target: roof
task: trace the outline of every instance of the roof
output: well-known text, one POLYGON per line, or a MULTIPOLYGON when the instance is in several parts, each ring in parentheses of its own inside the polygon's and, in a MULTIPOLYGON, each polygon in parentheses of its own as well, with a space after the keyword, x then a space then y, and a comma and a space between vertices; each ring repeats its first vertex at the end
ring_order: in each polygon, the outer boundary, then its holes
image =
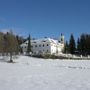
POLYGON ((59 40, 55 40, 50 38, 43 38, 43 39, 31 40, 32 43, 36 43, 34 42, 39 43, 44 42, 57 43, 58 41, 59 40))
MULTIPOLYGON (((40 39, 32 40, 31 41, 32 44, 37 43, 47 42, 48 43, 61 44, 58 42, 59 41, 54 39, 48 38, 44 38, 40 39)), ((27 41, 22 44, 20 45, 22 46, 26 46, 28 43, 28 41, 27 41)))

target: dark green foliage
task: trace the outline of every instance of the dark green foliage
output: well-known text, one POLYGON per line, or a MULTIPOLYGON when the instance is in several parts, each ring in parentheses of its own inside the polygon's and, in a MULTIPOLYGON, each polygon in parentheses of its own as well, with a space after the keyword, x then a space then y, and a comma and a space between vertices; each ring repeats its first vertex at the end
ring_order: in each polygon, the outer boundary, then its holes
POLYGON ((74 54, 76 49, 75 41, 74 38, 73 34, 71 34, 69 44, 69 50, 71 54, 74 54))
POLYGON ((64 53, 69 53, 69 46, 68 41, 66 41, 64 49, 64 53))
POLYGON ((85 39, 85 35, 83 34, 82 33, 80 40, 80 48, 81 46, 80 52, 83 53, 85 52, 85 41, 86 43, 85 39))
POLYGON ((81 54, 86 56, 89 55, 90 55, 90 34, 81 34, 81 35, 78 39, 76 44, 73 36, 73 34, 71 34, 69 42, 69 45, 67 41, 66 40, 65 46, 64 53, 68 53, 81 55, 81 54), (76 46, 77 44, 77 48, 76 46), (68 47, 69 47, 69 48, 68 49, 68 47))
POLYGON ((81 50, 80 43, 80 39, 78 37, 77 44, 77 51, 80 51, 81 50))
POLYGON ((28 41, 27 53, 30 54, 31 50, 31 38, 29 34, 28 41))
POLYGON ((80 38, 77 43, 77 49, 80 54, 85 55, 90 55, 90 35, 88 34, 82 34, 80 37, 80 38))

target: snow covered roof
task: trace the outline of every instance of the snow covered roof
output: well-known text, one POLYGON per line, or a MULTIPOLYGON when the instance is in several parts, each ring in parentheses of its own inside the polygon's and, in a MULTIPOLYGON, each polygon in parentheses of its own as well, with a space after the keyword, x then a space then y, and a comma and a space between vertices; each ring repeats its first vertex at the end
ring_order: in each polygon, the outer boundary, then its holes
POLYGON ((44 42, 57 43, 58 41, 59 40, 55 40, 50 38, 44 38, 42 39, 33 40, 30 42, 35 43, 39 43, 44 42))
MULTIPOLYGON (((49 43, 60 44, 58 41, 59 40, 55 40, 50 38, 43 38, 41 39, 31 40, 31 42, 32 44, 37 43, 37 44, 46 42, 49 43)), ((25 46, 29 43, 28 42, 29 41, 24 42, 21 46, 25 46)))

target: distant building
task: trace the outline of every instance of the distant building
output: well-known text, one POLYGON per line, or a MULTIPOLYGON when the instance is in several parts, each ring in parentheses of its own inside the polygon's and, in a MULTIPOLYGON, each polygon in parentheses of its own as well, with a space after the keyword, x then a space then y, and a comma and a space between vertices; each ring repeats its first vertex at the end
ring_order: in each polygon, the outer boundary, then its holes
MULTIPOLYGON (((34 40, 31 40, 31 44, 32 48, 31 47, 32 51, 32 54, 35 55, 49 54, 58 54, 62 53, 62 52, 64 48, 64 37, 62 34, 60 40, 55 40, 50 38, 46 38, 34 40)), ((28 41, 24 42, 26 43, 21 44, 21 47, 24 54, 26 54, 28 45, 28 41)))

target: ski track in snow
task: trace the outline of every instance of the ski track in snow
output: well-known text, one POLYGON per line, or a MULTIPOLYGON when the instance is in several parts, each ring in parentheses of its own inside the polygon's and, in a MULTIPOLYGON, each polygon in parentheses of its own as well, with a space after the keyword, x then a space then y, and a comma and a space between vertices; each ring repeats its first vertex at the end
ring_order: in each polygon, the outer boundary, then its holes
POLYGON ((0 90, 90 90, 90 61, 88 60, 81 60, 83 61, 78 60, 74 61, 68 60, 59 60, 43 59, 35 58, 24 56, 19 56, 19 58, 13 60, 17 63, 6 63, 5 61, 3 62, 0 58, 0 90))

